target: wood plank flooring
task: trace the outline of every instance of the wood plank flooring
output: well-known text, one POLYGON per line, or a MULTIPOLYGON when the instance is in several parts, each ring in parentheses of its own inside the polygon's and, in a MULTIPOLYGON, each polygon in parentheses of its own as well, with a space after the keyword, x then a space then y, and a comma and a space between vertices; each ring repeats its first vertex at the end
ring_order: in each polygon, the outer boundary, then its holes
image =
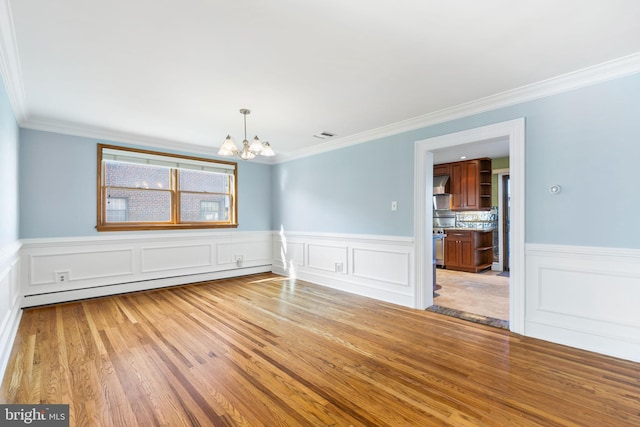
POLYGON ((72 426, 369 426, 640 426, 640 364, 564 347, 425 311, 413 310, 270 274, 259 275, 25 310, 1 390, 4 403, 69 403, 72 426))

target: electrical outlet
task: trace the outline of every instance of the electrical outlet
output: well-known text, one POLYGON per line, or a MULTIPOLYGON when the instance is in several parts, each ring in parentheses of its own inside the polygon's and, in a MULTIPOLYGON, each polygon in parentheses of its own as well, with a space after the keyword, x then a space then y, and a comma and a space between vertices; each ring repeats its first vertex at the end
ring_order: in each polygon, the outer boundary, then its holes
POLYGON ((243 265, 243 255, 236 255, 235 258, 235 260, 237 267, 242 267, 243 265))
POLYGON ((70 279, 70 273, 67 271, 63 272, 56 272, 55 275, 55 279, 56 283, 65 283, 69 281, 70 279))
POLYGON ((391 204, 391 210, 393 211, 397 211, 398 208, 397 201, 392 201, 391 204))
POLYGON ((341 262, 336 262, 335 265, 335 272, 340 273, 344 272, 343 271, 343 263, 341 262))

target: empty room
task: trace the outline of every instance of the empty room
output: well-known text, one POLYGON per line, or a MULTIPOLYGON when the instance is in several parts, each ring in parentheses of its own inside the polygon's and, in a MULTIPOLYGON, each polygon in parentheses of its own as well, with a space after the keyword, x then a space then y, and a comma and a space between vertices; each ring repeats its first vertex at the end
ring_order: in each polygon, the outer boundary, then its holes
POLYGON ((637 162, 640 157, 640 3, 634 0, 514 2, 503 0, 441 2, 408 0, 298 2, 272 1, 163 1, 0 0, 0 425, 121 426, 640 426, 640 236, 637 162))

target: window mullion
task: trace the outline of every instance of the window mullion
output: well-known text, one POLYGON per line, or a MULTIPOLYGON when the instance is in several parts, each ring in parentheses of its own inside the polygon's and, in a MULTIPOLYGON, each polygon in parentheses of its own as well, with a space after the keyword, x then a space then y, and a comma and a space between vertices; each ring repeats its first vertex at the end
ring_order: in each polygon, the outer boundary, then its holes
POLYGON ((179 223, 180 213, 179 208, 180 210, 180 205, 179 200, 180 196, 178 187, 179 173, 178 169, 171 169, 171 176, 172 198, 172 210, 171 208, 172 216, 172 223, 177 224, 179 223))

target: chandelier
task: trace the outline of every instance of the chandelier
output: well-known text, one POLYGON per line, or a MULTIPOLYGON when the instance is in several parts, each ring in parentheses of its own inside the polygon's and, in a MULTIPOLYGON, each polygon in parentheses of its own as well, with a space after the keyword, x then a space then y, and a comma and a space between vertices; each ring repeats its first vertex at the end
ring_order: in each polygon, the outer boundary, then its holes
POLYGON ((244 160, 250 160, 254 158, 258 155, 267 156, 274 156, 275 153, 268 142, 261 142, 256 135, 250 144, 247 139, 246 122, 246 116, 251 113, 249 109, 239 109, 240 113, 244 115, 244 137, 242 150, 239 150, 232 137, 228 134, 218 152, 218 155, 225 156, 231 156, 235 155, 244 160))

